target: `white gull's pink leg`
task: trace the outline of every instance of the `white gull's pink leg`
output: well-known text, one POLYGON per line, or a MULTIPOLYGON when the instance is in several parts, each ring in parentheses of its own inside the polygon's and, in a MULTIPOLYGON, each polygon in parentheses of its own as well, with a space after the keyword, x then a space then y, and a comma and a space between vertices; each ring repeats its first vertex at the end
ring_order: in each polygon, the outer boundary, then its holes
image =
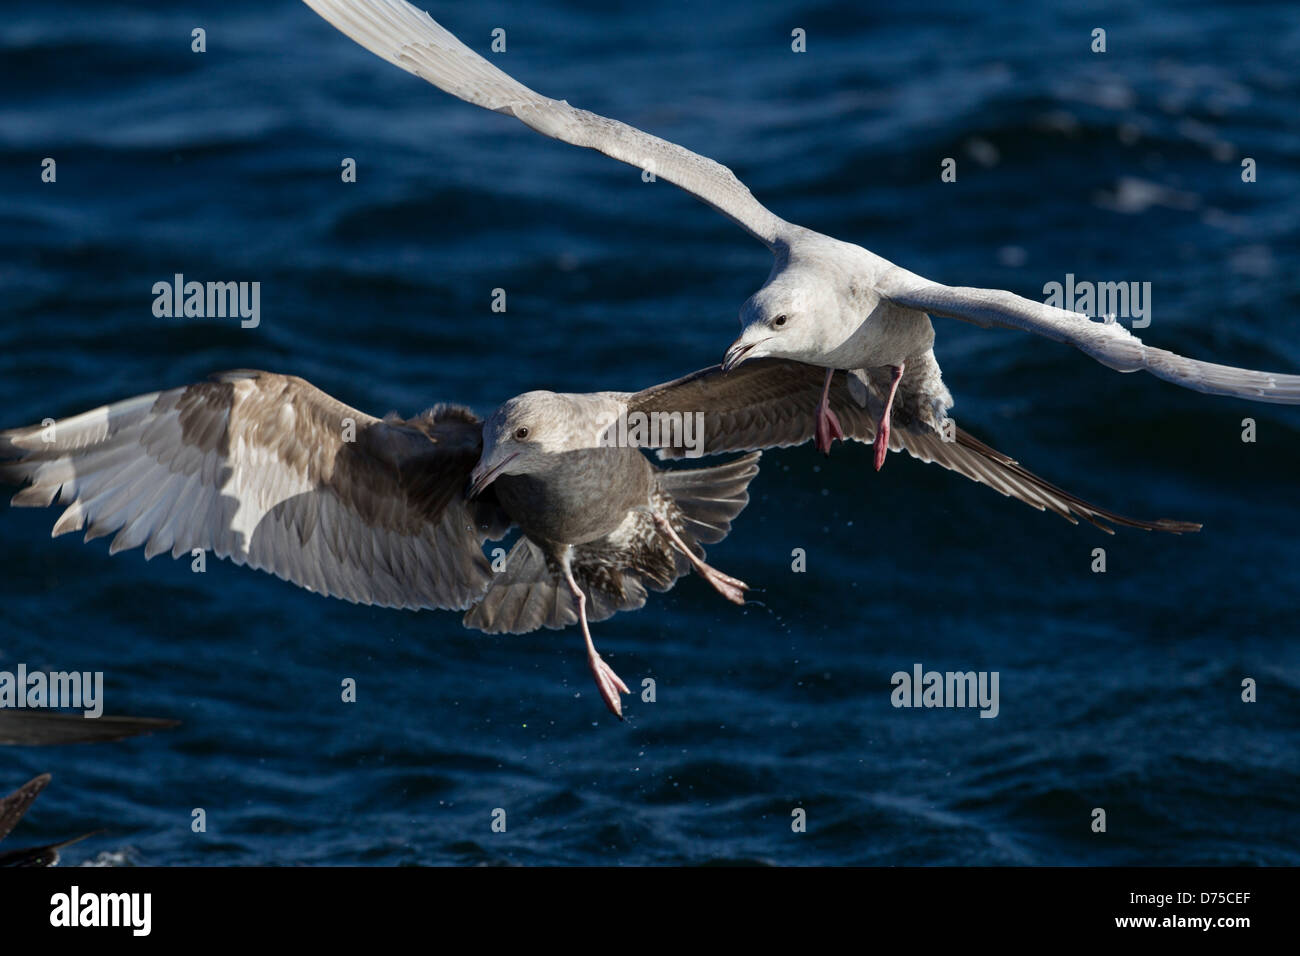
POLYGON ((827 368, 825 382, 821 399, 815 410, 815 442, 818 450, 829 456, 833 440, 837 438, 843 441, 844 435, 841 425, 837 417, 830 407, 829 402, 829 390, 835 369, 827 368))
POLYGON ((892 374, 890 389, 883 412, 879 421, 873 445, 875 469, 879 471, 882 467, 889 449, 890 425, 892 406, 899 383, 904 373, 905 365, 891 366, 892 374))

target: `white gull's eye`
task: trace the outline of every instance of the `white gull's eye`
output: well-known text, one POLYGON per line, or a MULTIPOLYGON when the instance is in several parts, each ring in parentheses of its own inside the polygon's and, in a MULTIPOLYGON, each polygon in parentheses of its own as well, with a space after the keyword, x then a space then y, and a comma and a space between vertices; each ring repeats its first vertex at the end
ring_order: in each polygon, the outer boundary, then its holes
POLYGON ((788 318, 786 314, 780 314, 773 319, 772 326, 778 328, 784 325, 788 318))

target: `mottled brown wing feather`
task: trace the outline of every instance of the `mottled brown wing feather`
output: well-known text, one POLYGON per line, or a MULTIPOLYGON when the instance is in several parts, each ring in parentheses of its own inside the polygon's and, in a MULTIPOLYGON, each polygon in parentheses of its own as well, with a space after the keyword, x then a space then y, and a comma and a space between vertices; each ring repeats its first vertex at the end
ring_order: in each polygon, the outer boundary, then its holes
POLYGON ((54 526, 54 535, 85 528, 87 540, 116 532, 109 552, 144 546, 146 558, 170 550, 175 558, 199 549, 269 572, 313 591, 359 603, 406 608, 465 608, 487 588, 492 573, 480 546, 485 537, 499 537, 510 524, 491 496, 469 503, 462 492, 481 449, 481 424, 467 409, 442 405, 413 420, 378 419, 346 406, 298 377, 239 370, 214 376, 211 381, 128 399, 54 424, 0 432, 0 481, 27 485, 13 499, 15 506, 47 506, 57 498, 67 508, 54 526))
MULTIPOLYGON (((815 410, 825 381, 825 369, 783 360, 757 359, 724 373, 718 365, 639 392, 619 396, 629 412, 702 412, 704 416, 704 453, 710 454, 798 445, 813 439, 815 410)), ((1111 533, 1110 524, 1175 533, 1199 531, 1200 524, 1162 519, 1151 521, 1133 519, 1094 505, 1034 475, 1013 459, 991 448, 954 426, 948 441, 922 418, 922 402, 910 402, 905 374, 891 421, 890 450, 905 451, 922 461, 933 462, 1041 510, 1050 510, 1074 523, 1077 515, 1111 533)), ((850 388, 849 372, 835 371, 829 399, 847 438, 865 443, 875 440, 875 420, 883 406, 882 387, 888 376, 868 375, 867 405, 859 404, 850 388)), ((658 453, 665 458, 683 457, 683 448, 664 448, 658 453)))
MULTIPOLYGON (((753 359, 726 373, 717 365, 639 392, 621 396, 629 412, 701 412, 704 416, 704 454, 759 450, 803 444, 813 438, 813 410, 820 399, 826 369, 787 360, 753 359)), ((830 400, 846 434, 867 442, 874 436, 874 421, 868 410, 854 401, 849 392, 846 372, 835 371, 830 400)), ((682 448, 660 449, 661 458, 683 458, 682 448)))

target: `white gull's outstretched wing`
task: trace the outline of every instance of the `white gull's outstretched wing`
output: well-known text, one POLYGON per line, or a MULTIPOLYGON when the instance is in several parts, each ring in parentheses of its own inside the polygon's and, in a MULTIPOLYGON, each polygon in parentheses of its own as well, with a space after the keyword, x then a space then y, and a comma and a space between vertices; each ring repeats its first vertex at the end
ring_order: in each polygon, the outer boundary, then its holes
POLYGON ((1000 290, 945 286, 896 267, 886 271, 876 282, 877 293, 896 304, 934 315, 959 319, 985 327, 998 326, 1026 331, 1074 346, 1106 366, 1124 372, 1144 370, 1164 380, 1204 393, 1282 404, 1300 404, 1300 376, 1256 371, 1200 361, 1147 345, 1118 323, 1101 321, 1000 290))
POLYGON ((538 94, 482 58, 429 16, 403 0, 304 0, 313 10, 350 38, 379 56, 468 103, 513 116, 540 133, 574 145, 593 149, 675 184, 726 215, 773 249, 789 225, 760 204, 728 168, 682 147, 628 125, 538 94))

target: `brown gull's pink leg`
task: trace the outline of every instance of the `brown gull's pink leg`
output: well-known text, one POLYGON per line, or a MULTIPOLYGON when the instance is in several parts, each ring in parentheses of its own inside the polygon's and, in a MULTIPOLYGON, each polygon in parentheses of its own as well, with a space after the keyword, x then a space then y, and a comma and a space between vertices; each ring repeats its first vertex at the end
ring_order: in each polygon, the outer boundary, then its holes
POLYGON ((835 369, 827 368, 826 373, 825 383, 821 399, 815 410, 815 442, 818 450, 829 456, 833 440, 837 438, 843 441, 844 435, 839 420, 829 405, 829 390, 835 369))
POLYGON ((875 469, 879 471, 882 467, 889 449, 890 425, 892 406, 899 383, 904 373, 905 365, 891 366, 892 374, 890 389, 883 412, 878 423, 873 445, 875 469))
POLYGON ((578 586, 566 559, 563 568, 566 580, 575 601, 587 650, 589 666, 602 697, 610 711, 622 721, 623 717, 619 692, 630 693, 629 689, 598 653, 591 636, 585 610, 586 598, 584 592, 578 586))
POLYGON ((745 604, 744 593, 749 587, 746 583, 717 570, 698 558, 689 547, 685 544, 667 519, 661 515, 655 513, 654 518, 657 527, 690 562, 697 572, 723 596, 731 602, 741 605, 745 604))

